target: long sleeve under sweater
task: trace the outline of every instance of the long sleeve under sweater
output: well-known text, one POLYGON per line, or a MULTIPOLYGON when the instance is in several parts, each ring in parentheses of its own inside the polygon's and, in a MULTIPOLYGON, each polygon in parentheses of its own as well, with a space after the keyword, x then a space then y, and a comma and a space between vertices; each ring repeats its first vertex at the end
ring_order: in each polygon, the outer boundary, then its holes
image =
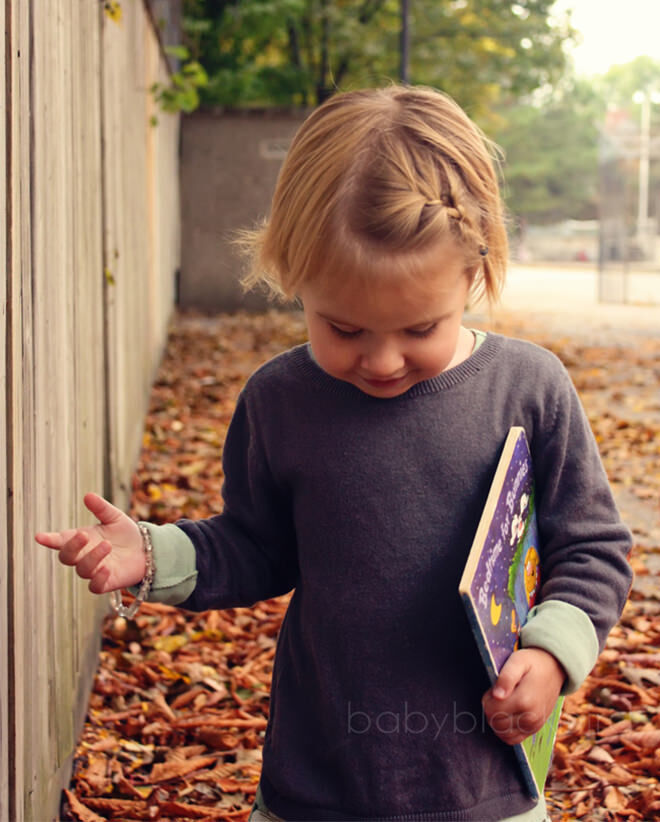
POLYGON ((195 610, 245 605, 295 589, 278 641, 261 785, 267 807, 288 820, 498 820, 530 809, 512 749, 496 738, 483 719, 480 701, 489 684, 456 590, 506 435, 512 424, 525 427, 534 462, 543 575, 540 601, 523 633, 522 642, 553 651, 567 671, 566 691, 578 686, 621 611, 630 586, 630 535, 618 516, 590 428, 568 374, 554 355, 532 344, 491 334, 465 362, 391 400, 374 398, 322 372, 305 344, 273 359, 251 377, 239 399, 224 448, 224 513, 209 519, 152 528, 158 568, 154 597, 195 610), (569 622, 576 630, 580 647, 594 646, 585 667, 560 632, 569 622))

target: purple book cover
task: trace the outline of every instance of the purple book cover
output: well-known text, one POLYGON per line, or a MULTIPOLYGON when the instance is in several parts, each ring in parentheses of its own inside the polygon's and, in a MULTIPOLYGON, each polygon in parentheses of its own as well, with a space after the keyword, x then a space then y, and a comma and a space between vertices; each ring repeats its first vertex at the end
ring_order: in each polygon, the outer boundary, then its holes
MULTIPOLYGON (((524 428, 512 427, 506 440, 463 574, 459 588, 480 652, 490 678, 494 682, 505 661, 518 645, 519 632, 535 602, 539 588, 541 572, 532 462, 524 428)), ((515 747, 530 792, 535 799, 541 795, 549 767, 562 703, 561 698, 543 728, 515 747)))

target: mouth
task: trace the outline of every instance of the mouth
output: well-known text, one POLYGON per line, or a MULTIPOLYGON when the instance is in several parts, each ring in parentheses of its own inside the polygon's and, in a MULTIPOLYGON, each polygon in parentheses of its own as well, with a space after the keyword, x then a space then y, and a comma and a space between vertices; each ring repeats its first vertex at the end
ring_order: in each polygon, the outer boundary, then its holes
POLYGON ((384 389, 393 388, 401 384, 405 380, 405 375, 400 377, 392 378, 384 380, 367 378, 363 378, 365 383, 375 389, 384 389))

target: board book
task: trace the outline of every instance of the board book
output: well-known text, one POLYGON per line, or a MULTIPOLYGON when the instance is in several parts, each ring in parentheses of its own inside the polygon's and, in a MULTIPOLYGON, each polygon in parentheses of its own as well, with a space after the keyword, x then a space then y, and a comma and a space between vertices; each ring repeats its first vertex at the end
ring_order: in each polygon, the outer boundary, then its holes
MULTIPOLYGON (((534 604, 539 587, 541 571, 533 473, 531 456, 524 429, 516 426, 511 428, 505 442, 460 583, 459 588, 478 647, 490 679, 493 684, 505 661, 518 646, 520 629, 534 604)), ((514 747, 530 793, 535 799, 541 797, 549 768, 563 699, 560 697, 550 717, 539 731, 514 747)))

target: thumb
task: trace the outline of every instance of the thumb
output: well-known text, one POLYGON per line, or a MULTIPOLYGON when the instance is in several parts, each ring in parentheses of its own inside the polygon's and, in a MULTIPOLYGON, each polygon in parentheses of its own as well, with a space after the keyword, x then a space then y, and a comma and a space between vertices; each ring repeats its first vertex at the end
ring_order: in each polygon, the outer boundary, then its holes
POLYGON ((122 511, 97 494, 88 492, 85 496, 83 501, 88 510, 99 520, 101 524, 111 524, 124 516, 122 511))
POLYGON ((523 658, 518 654, 514 652, 505 662, 496 681, 491 690, 492 695, 494 698, 503 700, 508 698, 513 692, 525 674, 528 667, 523 658))

